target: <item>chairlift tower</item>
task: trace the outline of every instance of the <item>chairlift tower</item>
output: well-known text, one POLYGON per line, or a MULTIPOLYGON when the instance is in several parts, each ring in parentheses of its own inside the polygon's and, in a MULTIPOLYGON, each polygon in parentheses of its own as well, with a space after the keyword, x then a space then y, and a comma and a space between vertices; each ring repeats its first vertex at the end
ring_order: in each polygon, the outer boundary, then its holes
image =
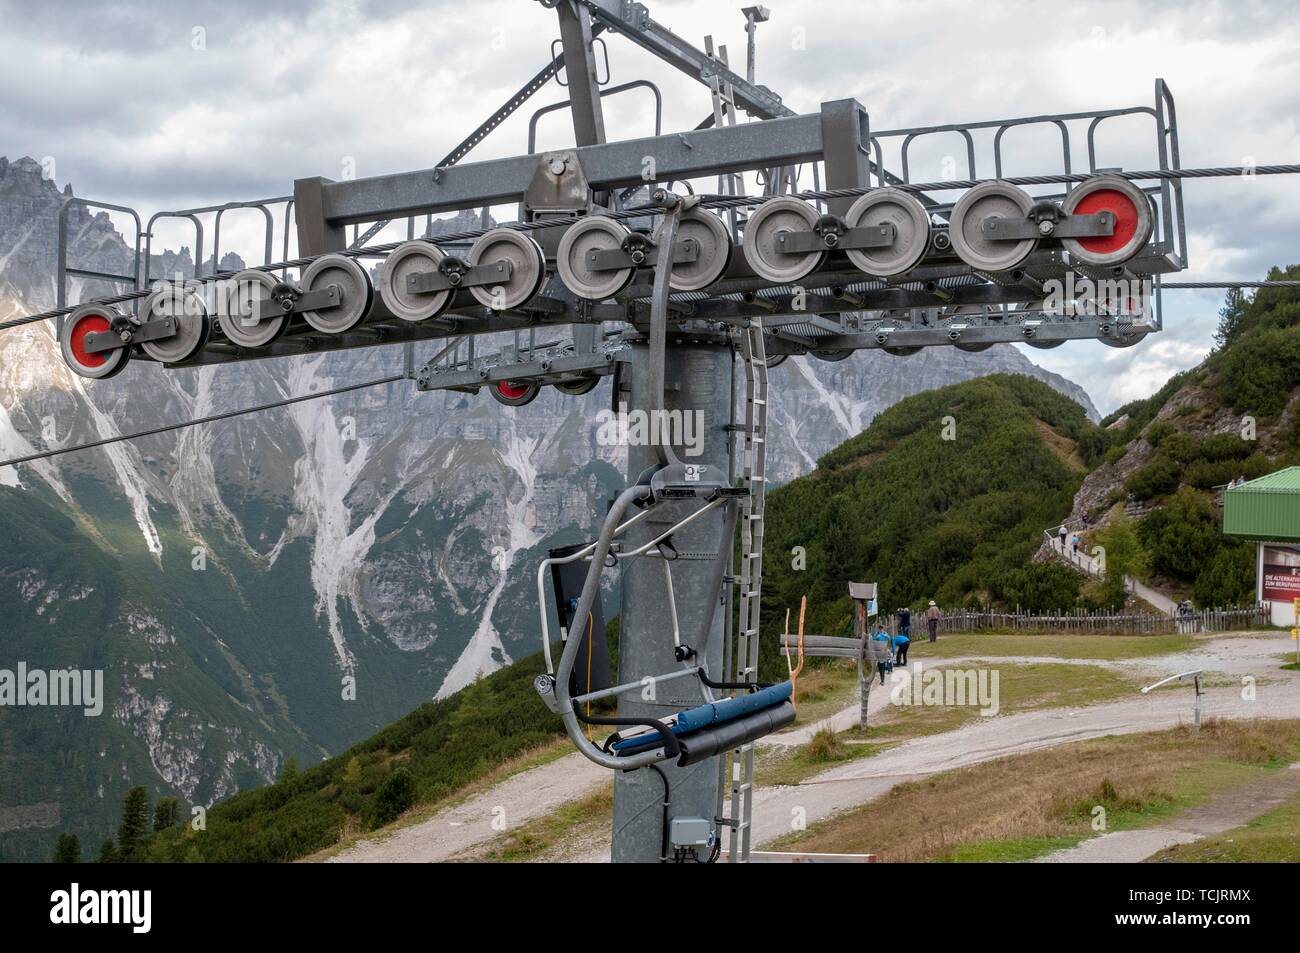
MULTIPOLYGON (((746 75, 730 69, 725 46, 698 48, 655 21, 646 5, 628 0, 537 0, 558 16, 558 37, 542 70, 432 169, 351 180, 299 179, 288 196, 135 217, 136 264, 131 274, 93 274, 68 263, 67 211, 75 203, 131 213, 130 209, 73 199, 60 222, 59 310, 23 320, 57 318, 64 358, 83 377, 104 380, 142 359, 182 367, 303 355, 347 348, 402 345, 405 375, 420 390, 489 394, 504 406, 522 406, 547 386, 578 396, 611 377, 615 404, 632 413, 695 412, 703 417, 703 453, 671 441, 628 447, 627 480, 589 544, 550 556, 538 569, 539 624, 548 665, 535 687, 583 755, 615 772, 613 858, 618 861, 749 859, 754 741, 794 720, 790 683, 765 686, 758 681, 768 370, 794 354, 833 362, 872 348, 903 359, 927 346, 979 351, 1003 342, 1046 348, 1081 339, 1126 348, 1161 330, 1161 279, 1187 267, 1181 178, 1234 171, 1180 169, 1175 99, 1160 79, 1150 105, 879 130, 863 104, 846 97, 799 114, 754 77, 756 28, 772 14, 762 6, 745 7, 746 75), (662 131, 662 94, 650 79, 610 85, 609 49, 629 41, 708 88, 712 108, 693 130, 662 131), (533 116, 565 108, 572 116, 573 147, 465 162, 474 147, 554 79, 566 96, 533 116), (594 658, 601 579, 617 569, 623 578, 618 685, 580 679, 579 657, 594 658), (194 226, 198 281, 156 285, 148 263, 154 224, 168 218, 194 226), (222 216, 238 209, 260 212, 265 222, 264 262, 238 274, 219 274, 222 216), (654 136, 608 142, 603 113, 611 97, 649 94, 657 104, 654 136), (1007 144, 1028 127, 1059 135, 1060 151, 1038 174, 1011 179, 1004 172, 1007 144), (1113 167, 1096 134, 1125 119, 1148 125, 1150 150, 1142 170, 1113 167), (963 179, 925 182, 914 176, 914 144, 939 135, 961 143, 963 179), (70 277, 115 283, 120 293, 76 305, 65 301, 70 277), (483 226, 435 235, 433 215, 471 211, 483 226), (488 208, 517 202, 518 221, 490 229, 488 208), (405 241, 370 244, 389 224, 405 222, 405 241), (549 618, 556 613, 566 639, 554 658, 549 618), (552 615, 545 592, 548 571, 560 586, 552 615), (419 363, 414 346, 434 341, 437 353, 419 363), (615 697, 618 712, 601 716, 598 703, 615 697), (759 182, 759 194, 745 194, 746 175, 759 182)), ((1258 174, 1298 171, 1261 165, 1258 174)))

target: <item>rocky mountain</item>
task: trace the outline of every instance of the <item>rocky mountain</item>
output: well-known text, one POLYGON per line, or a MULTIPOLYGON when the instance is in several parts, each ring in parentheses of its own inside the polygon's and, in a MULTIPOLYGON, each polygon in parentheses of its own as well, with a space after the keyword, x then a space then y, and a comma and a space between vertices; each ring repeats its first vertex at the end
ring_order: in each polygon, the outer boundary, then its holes
MULTIPOLYGON (((0 709, 0 859, 43 858, 58 830, 73 829, 90 845, 110 832, 126 787, 141 783, 200 805, 277 774, 288 757, 312 764, 436 696, 444 696, 536 647, 534 568, 547 548, 583 537, 621 476, 621 452, 596 442, 595 412, 609 403, 607 385, 576 399, 549 390, 527 408, 394 384, 0 470, 0 668, 103 668, 107 701, 98 719, 51 708, 0 709)), ((392 374, 400 367, 400 351, 384 348, 168 372, 141 361, 113 380, 86 383, 65 368, 50 325, 0 331, 0 460, 392 374)), ((1097 413, 1081 388, 1039 368, 1012 347, 975 354, 935 348, 905 360, 871 352, 834 364, 794 357, 774 373, 769 473, 776 482, 790 481, 900 398, 935 386, 994 373, 1031 374, 1097 413)), ((0 321, 54 306, 58 213, 69 197, 31 159, 0 160, 0 321)), ((76 206, 69 213, 70 262, 102 272, 131 271, 131 251, 108 218, 76 206)), ((157 255, 153 274, 193 273, 188 249, 157 255)), ((68 291, 71 302, 111 291, 103 282, 77 280, 68 291)))

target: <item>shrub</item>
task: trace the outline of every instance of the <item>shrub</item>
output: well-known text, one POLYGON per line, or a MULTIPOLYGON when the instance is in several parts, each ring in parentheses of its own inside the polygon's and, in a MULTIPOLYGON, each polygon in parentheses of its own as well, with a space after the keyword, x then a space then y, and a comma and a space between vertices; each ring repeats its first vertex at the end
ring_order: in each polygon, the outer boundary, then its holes
POLYGON ((1160 443, 1160 455, 1183 464, 1187 464, 1201 456, 1201 441, 1193 435, 1185 432, 1172 432, 1160 443))
POLYGON ((400 766, 390 772, 380 786, 374 800, 371 816, 371 828, 377 828, 394 820, 415 803, 416 789, 414 776, 406 766, 400 766))
POLYGON ((1232 347, 1223 352, 1217 367, 1216 390, 1221 399, 1237 411, 1268 419, 1278 414, 1284 406, 1290 390, 1300 381, 1300 328, 1263 327, 1243 335, 1232 347))
POLYGON ((1160 447, 1165 438, 1177 432, 1171 425, 1164 421, 1158 421, 1151 424, 1147 429, 1144 435, 1145 440, 1154 447, 1160 447))
POLYGON ((1200 493, 1185 487, 1174 495, 1163 507, 1148 514, 1139 524, 1138 536, 1144 549, 1149 556, 1151 569, 1162 575, 1191 582, 1209 568, 1223 541, 1218 519, 1213 507, 1200 493))
POLYGON ((1179 487, 1181 469, 1176 463, 1162 454, 1149 464, 1133 473, 1125 482, 1125 489, 1140 501, 1172 493, 1179 487))
POLYGON ((1256 555, 1254 546, 1246 542, 1224 542, 1206 569, 1195 580, 1193 595, 1197 604, 1206 607, 1219 607, 1233 605, 1253 605, 1256 600, 1256 555))
POLYGON ((1078 601, 1082 578, 1076 571, 1059 564, 1036 564, 1008 571, 1002 575, 996 588, 1002 602, 1009 607, 1016 606, 1031 612, 1047 612, 1074 606, 1078 601))

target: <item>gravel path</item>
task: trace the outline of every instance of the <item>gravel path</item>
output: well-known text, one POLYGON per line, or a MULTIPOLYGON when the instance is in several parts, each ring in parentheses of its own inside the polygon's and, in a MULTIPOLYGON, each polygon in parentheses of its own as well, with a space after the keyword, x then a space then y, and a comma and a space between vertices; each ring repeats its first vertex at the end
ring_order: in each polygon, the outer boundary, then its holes
MULTIPOLYGON (((1075 708, 1053 708, 983 719, 950 732, 912 740, 867 759, 827 770, 798 785, 755 790, 754 843, 760 845, 791 831, 795 818, 810 823, 881 796, 898 783, 997 758, 1107 735, 1152 731, 1189 723, 1193 717, 1191 688, 1174 688, 1121 701, 1075 708)), ((1300 718, 1300 677, 1279 670, 1278 653, 1285 650, 1288 640, 1274 636, 1218 638, 1186 653, 1107 663, 1119 667, 1134 667, 1160 676, 1198 668, 1229 674, 1257 676, 1255 699, 1243 700, 1240 686, 1208 689, 1203 699, 1205 717, 1248 718, 1300 718)))
MULTIPOLYGON (((1192 721, 1191 688, 1177 688, 1111 703, 1075 708, 1053 708, 982 719, 950 732, 909 741, 867 759, 830 769, 798 785, 755 789, 754 844, 761 845, 790 831, 795 817, 811 822, 860 805, 889 791, 895 784, 966 765, 1106 735, 1159 730, 1192 721)), ((444 860, 491 840, 506 830, 589 795, 609 780, 609 773, 576 753, 514 776, 463 803, 385 837, 362 841, 330 859, 334 862, 431 862, 444 860)), ((1233 676, 1253 675, 1260 679, 1254 701, 1243 701, 1238 686, 1209 689, 1204 699, 1206 717, 1255 718, 1300 718, 1300 676, 1279 671, 1277 656, 1292 644, 1283 635, 1217 637, 1186 653, 1114 661, 1025 656, 986 658, 986 662, 1007 664, 1066 663, 1096 665, 1159 677, 1198 668, 1233 676)), ((769 738, 772 744, 805 743, 822 722, 769 738)), ((857 704, 827 719, 842 728, 856 724, 857 704)), ((873 713, 889 704, 889 691, 876 688, 869 704, 873 713)), ((926 667, 952 666, 977 660, 973 658, 928 660, 926 667)), ((609 860, 606 846, 581 858, 589 861, 609 860)))
POLYGON ((496 837, 506 830, 585 797, 609 781, 610 772, 575 752, 548 764, 519 773, 458 805, 440 811, 427 820, 396 830, 388 836, 362 841, 331 858, 329 862, 440 862, 496 837))
MULTIPOLYGON (((999 656, 995 657, 974 655, 960 657, 925 659, 914 659, 905 667, 896 667, 895 671, 914 671, 918 662, 922 663, 922 671, 961 667, 977 662, 990 666, 1001 664, 1012 665, 1066 664, 1121 668, 1132 668, 1132 664, 1103 660, 1081 660, 1047 656, 999 656)), ((829 728, 837 732, 857 728, 860 722, 860 704, 856 702, 851 706, 812 723, 767 736, 757 741, 760 746, 789 747, 807 744, 819 730, 829 728)), ((872 717, 889 708, 892 680, 881 686, 877 674, 868 701, 869 724, 872 717)))

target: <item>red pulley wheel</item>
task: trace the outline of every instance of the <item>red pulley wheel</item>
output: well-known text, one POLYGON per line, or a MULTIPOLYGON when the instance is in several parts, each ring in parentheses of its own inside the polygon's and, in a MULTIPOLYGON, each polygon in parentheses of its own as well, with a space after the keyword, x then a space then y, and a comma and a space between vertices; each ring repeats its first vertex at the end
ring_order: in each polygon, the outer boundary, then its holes
POLYGON ((518 384, 508 381, 501 381, 491 386, 490 392, 495 400, 507 406, 521 406, 531 403, 536 397, 540 391, 540 386, 536 384, 518 384))
POLYGON ((111 350, 92 352, 87 350, 88 335, 109 332, 112 326, 112 321, 121 316, 111 309, 89 306, 83 306, 69 315, 60 332, 60 342, 62 357, 75 374, 85 378, 102 380, 114 376, 122 370, 129 357, 129 347, 122 347, 111 350))
POLYGON ((1115 223, 1112 235, 1062 239, 1062 244, 1074 260, 1092 266, 1114 266, 1129 260, 1145 247, 1152 234, 1154 218, 1148 196, 1128 180, 1115 175, 1099 175, 1085 181, 1074 188, 1062 203, 1062 211, 1069 215, 1093 215, 1107 211, 1115 217, 1115 223))

